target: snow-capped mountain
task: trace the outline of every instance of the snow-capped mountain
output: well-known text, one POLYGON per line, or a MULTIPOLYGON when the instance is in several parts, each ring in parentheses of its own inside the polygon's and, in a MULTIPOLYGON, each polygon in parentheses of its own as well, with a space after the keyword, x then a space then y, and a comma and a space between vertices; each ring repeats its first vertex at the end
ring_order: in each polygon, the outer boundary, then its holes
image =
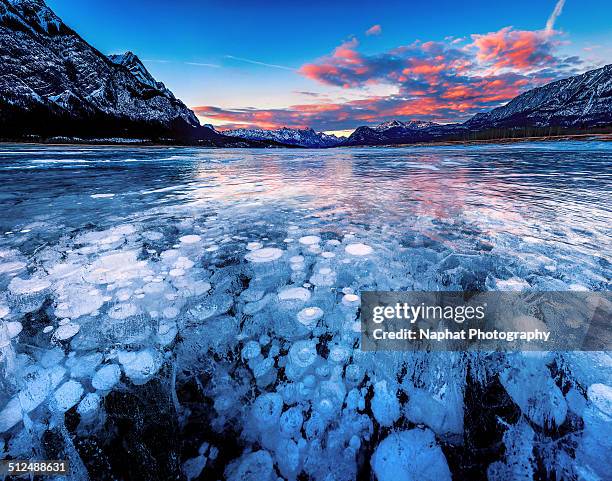
POLYGON ((406 122, 395 120, 384 122, 372 127, 376 131, 382 132, 386 132, 392 129, 399 129, 420 130, 428 128, 439 125, 433 122, 413 120, 406 122))
POLYGON ((141 83, 166 94, 169 98, 174 98, 173 93, 161 82, 156 81, 136 55, 130 51, 120 54, 112 54, 107 57, 114 63, 126 67, 141 83))
POLYGON ((334 135, 329 135, 322 132, 317 132, 312 129, 291 129, 287 127, 275 130, 253 129, 242 129, 228 130, 223 132, 224 135, 245 139, 258 140, 272 140, 283 144, 314 148, 331 147, 339 145, 346 140, 344 137, 338 137, 334 135))
POLYGON ((186 141, 217 146, 235 145, 246 146, 258 145, 262 143, 240 141, 224 136, 207 127, 202 127, 194 113, 170 92, 162 83, 155 80, 136 56, 130 52, 120 55, 106 56, 90 45, 68 26, 41 0, 0 0, 0 133, 4 139, 17 139, 33 136, 44 139, 54 136, 85 137, 129 137, 186 141))
POLYGON ((37 130, 36 119, 28 119, 30 111, 36 110, 47 130, 60 127, 64 123, 78 123, 81 131, 86 125, 82 120, 95 121, 96 129, 103 129, 118 121, 122 129, 145 129, 150 126, 161 131, 173 128, 200 127, 195 114, 163 86, 155 81, 135 56, 125 57, 125 63, 118 65, 91 46, 65 24, 40 0, 0 0, 0 101, 3 106, 3 120, 12 115, 15 121, 34 121, 28 128, 34 134, 37 130))
POLYGON ((349 137, 346 142, 347 145, 379 145, 429 141, 446 136, 459 133, 465 129, 457 125, 444 125, 431 122, 418 121, 416 120, 405 122, 396 120, 392 120, 372 127, 364 126, 357 128, 349 137))
POLYGON ((540 127, 557 126, 565 127, 580 126, 587 126, 591 127, 608 125, 612 124, 612 64, 595 70, 589 71, 584 74, 553 82, 543 86, 528 91, 518 96, 505 105, 497 108, 487 113, 477 115, 465 123, 470 129, 479 128, 515 127, 530 126, 540 127))

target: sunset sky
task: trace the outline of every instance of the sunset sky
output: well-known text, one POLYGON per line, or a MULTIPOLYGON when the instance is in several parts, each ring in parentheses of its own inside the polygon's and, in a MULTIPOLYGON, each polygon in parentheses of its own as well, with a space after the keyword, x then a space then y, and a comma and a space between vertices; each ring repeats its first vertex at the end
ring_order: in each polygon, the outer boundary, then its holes
POLYGON ((309 127, 328 132, 340 132, 389 120, 430 120, 444 123, 464 120, 478 112, 500 105, 526 89, 612 62, 612 3, 608 0, 518 0, 510 2, 480 1, 461 2, 355 1, 178 1, 171 4, 158 0, 140 1, 48 0, 48 4, 65 22, 106 55, 130 50, 137 54, 151 72, 197 113, 203 123, 211 123, 220 128, 251 127, 309 127))

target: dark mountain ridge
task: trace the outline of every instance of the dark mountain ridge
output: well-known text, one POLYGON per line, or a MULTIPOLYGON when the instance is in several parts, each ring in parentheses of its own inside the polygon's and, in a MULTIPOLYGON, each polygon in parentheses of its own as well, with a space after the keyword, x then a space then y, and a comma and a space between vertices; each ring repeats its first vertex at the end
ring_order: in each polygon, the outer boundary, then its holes
POLYGON ((139 138, 161 141, 217 146, 251 146, 276 145, 272 142, 256 142, 226 137, 207 127, 201 126, 195 114, 178 99, 162 83, 155 80, 136 56, 130 52, 107 57, 86 42, 49 9, 42 0, 0 0, 0 138, 7 140, 18 139, 42 140, 57 136, 85 138, 139 138))

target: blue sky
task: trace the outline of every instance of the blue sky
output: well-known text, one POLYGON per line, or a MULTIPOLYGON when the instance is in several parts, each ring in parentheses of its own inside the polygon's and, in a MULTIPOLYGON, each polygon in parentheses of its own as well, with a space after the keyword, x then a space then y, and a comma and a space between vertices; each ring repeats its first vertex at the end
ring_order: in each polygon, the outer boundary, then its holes
POLYGON ((197 109, 199 117, 218 125, 303 126, 307 124, 326 131, 344 130, 391 116, 405 119, 414 117, 444 122, 462 119, 537 84, 612 61, 612 1, 564 1, 551 33, 542 33, 558 1, 493 1, 449 2, 365 1, 360 2, 326 1, 252 2, 240 1, 178 1, 171 5, 161 1, 134 1, 48 0, 48 4, 63 20, 103 53, 135 52, 158 79, 164 81, 189 107, 208 107, 197 109), (495 58, 523 54, 515 49, 529 41, 529 61, 499 62, 495 58), (438 62, 446 66, 442 72, 424 72, 423 62, 433 66, 438 62), (481 101, 474 98, 474 91, 485 89, 490 94, 481 101), (505 92, 502 96, 490 95, 492 87, 505 92), (412 46, 398 55, 397 48, 412 46), (477 47, 474 35, 482 36, 477 47), (377 24, 371 35, 365 32, 377 24), (434 41, 438 47, 424 47, 434 41))

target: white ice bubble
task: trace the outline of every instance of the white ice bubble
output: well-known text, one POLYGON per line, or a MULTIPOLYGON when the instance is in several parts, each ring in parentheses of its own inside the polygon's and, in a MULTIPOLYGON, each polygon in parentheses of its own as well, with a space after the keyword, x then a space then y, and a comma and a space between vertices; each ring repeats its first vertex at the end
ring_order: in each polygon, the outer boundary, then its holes
POLYGON ((12 321, 10 322, 6 322, 6 328, 8 335, 10 338, 14 338, 18 336, 21 332, 23 329, 22 323, 18 321, 12 321))
POLYGON ((53 332, 53 326, 49 325, 44 327, 43 332, 44 333, 46 334, 51 332, 52 330, 53 332))
POLYGON ((201 239, 202 238, 198 235, 193 234, 189 235, 186 235, 179 238, 179 241, 184 244, 193 244, 198 243, 201 239))
POLYGON ((278 294, 279 300, 296 300, 304 302, 308 301, 310 299, 311 295, 310 291, 302 287, 286 287, 281 290, 278 294))
POLYGON ((311 307, 305 308, 298 312, 297 316, 297 320, 303 325, 307 327, 313 326, 317 321, 323 317, 324 312, 321 308, 314 306, 316 307, 311 307))
POLYGON ((142 236, 147 239, 153 241, 161 240, 163 238, 163 234, 161 232, 153 231, 147 231, 142 233, 142 236))
POLYGON ((73 337, 78 333, 80 329, 80 325, 71 323, 69 323, 58 327, 53 334, 53 338, 59 340, 65 340, 69 339, 73 337))
POLYGON ((175 321, 170 319, 162 320, 159 324, 157 334, 157 342, 163 346, 166 346, 172 342, 175 338, 178 333, 178 329, 177 325, 175 321))
POLYGON ((328 359, 336 363, 344 363, 349 359, 351 354, 351 350, 347 346, 340 344, 331 345, 328 356, 328 359))
POLYGON ((15 295, 29 295, 36 294, 50 287, 51 283, 47 280, 38 278, 23 279, 16 277, 11 280, 8 286, 10 292, 15 295))
POLYGON ((178 269, 182 269, 186 270, 190 269, 194 266, 194 262, 187 258, 188 257, 180 256, 176 261, 173 266, 178 269))
POLYGON ((304 236, 299 238, 299 243, 305 245, 313 245, 318 244, 321 240, 320 236, 310 235, 308 236, 304 236))
POLYGON ((373 251, 372 247, 362 243, 356 243, 354 244, 350 244, 345 247, 345 251, 349 254, 355 256, 366 256, 372 253, 373 251))
POLYGON ((83 395, 84 391, 82 386, 78 381, 70 380, 63 384, 54 392, 52 405, 58 412, 65 412, 77 404, 83 395))
POLYGON ((146 349, 139 351, 125 351, 123 350, 118 352, 118 359, 122 366, 125 373, 132 382, 137 385, 145 384, 151 378, 155 375, 161 366, 162 361, 158 353, 151 349, 146 349))
POLYGON ((372 469, 378 481, 422 481, 426 480, 451 481, 451 474, 444 453, 438 445, 433 432, 427 429, 416 429, 405 431, 392 432, 379 444, 374 453, 371 461, 372 469))
POLYGON ((5 305, 0 305, 0 319, 7 317, 10 312, 10 309, 5 305))
POLYGON ((132 293, 133 292, 129 289, 121 289, 116 292, 116 298, 120 301, 126 301, 131 297, 132 293))
POLYGON ((92 385, 96 390, 106 391, 112 389, 119 381, 121 375, 121 371, 120 367, 116 364, 109 364, 101 367, 94 375, 92 379, 92 385))
POLYGON ((139 308, 135 304, 131 303, 120 303, 110 308, 107 315, 113 319, 121 320, 135 315, 139 313, 139 308))
POLYGON ((282 413, 283 403, 282 397, 276 393, 264 393, 259 396, 252 405, 253 413, 253 417, 261 429, 269 428, 276 425, 278 422, 282 413))
POLYGON ((322 257, 328 259, 334 258, 336 256, 333 252, 327 251, 325 251, 321 253, 321 255, 322 257))
POLYGON ((261 352, 261 348, 259 343, 255 341, 250 341, 245 344, 242 350, 241 354, 243 359, 247 361, 255 358, 259 356, 261 352))
POLYGON ((356 295, 351 293, 348 293, 343 296, 342 300, 342 304, 346 306, 354 306, 358 304, 359 302, 359 296, 356 295))
POLYGON ((317 358, 316 344, 312 341, 306 340, 302 340, 294 343, 291 347, 288 354, 289 362, 300 368, 305 368, 313 364, 317 358))
POLYGON ((258 249, 250 252, 244 257, 249 261, 255 263, 261 263, 270 262, 278 259, 282 256, 283 252, 282 250, 277 248, 268 247, 266 248, 258 249))
POLYGON ((248 251, 249 249, 250 251, 260 249, 263 247, 263 244, 259 242, 249 242, 246 247, 248 251))
POLYGON ((101 397, 96 393, 88 393, 80 402, 77 408, 77 412, 83 417, 90 417, 99 410, 101 403, 101 397))

